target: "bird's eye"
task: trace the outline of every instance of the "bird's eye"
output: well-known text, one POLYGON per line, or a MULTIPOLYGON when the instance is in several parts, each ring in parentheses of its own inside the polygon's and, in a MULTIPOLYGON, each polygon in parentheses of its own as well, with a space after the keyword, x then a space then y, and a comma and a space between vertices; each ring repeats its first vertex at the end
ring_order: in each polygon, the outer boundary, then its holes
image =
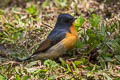
POLYGON ((69 20, 65 20, 65 23, 69 23, 70 21, 69 20))

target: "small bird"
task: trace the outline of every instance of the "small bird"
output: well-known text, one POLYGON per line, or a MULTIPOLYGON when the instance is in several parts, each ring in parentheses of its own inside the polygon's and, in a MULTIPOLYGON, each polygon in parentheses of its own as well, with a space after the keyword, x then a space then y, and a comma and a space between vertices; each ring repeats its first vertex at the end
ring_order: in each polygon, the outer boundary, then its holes
MULTIPOLYGON (((50 33, 46 39, 42 42, 34 53, 29 57, 21 61, 25 61, 30 59, 36 55, 39 54, 39 57, 40 56, 46 55, 46 52, 45 55, 44 52, 48 51, 51 47, 52 47, 60 42, 61 42, 66 50, 70 50, 70 49, 74 48, 75 45, 77 41, 78 37, 78 35, 74 25, 75 18, 69 14, 65 13, 61 14, 60 14, 57 19, 57 21, 54 28, 50 33), (41 53, 44 53, 42 55, 40 55, 40 54, 41 53)), ((48 53, 47 56, 45 57, 52 55, 48 53)), ((49 58, 55 57, 54 55, 49 58)), ((18 60, 16 61, 20 61, 22 60, 18 60)), ((56 55, 58 54, 56 53, 55 53, 56 55)), ((57 55, 56 57, 58 57, 57 55)))

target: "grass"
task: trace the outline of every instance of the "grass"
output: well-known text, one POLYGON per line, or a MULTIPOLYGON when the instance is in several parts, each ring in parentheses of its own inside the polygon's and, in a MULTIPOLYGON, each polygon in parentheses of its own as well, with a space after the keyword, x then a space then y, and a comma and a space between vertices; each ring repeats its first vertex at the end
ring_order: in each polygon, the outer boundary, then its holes
MULTIPOLYGON (((71 51, 67 52, 68 53, 61 57, 56 60, 50 60, 50 59, 42 61, 42 60, 33 61, 21 63, 16 62, 12 61, 1 62, 0 65, 0 80, 8 80, 6 79, 13 80, 45 80, 97 80, 119 80, 120 78, 120 27, 120 20, 114 21, 113 20, 110 24, 100 16, 96 14, 91 14, 91 16, 87 18, 82 15, 78 16, 77 17, 76 15, 77 19, 75 23, 76 28, 79 34, 79 38, 75 48, 71 51), (87 27, 83 27, 87 24, 90 25, 87 27)), ((0 43, 5 45, 10 51, 11 58, 12 57, 24 57, 22 58, 29 56, 35 49, 40 41, 45 39, 46 35, 49 34, 50 30, 52 30, 56 20, 55 20, 57 15, 54 13, 50 13, 54 11, 49 11, 50 6, 54 3, 55 3, 56 8, 57 7, 59 11, 63 10, 69 6, 66 0, 62 2, 59 1, 61 0, 55 0, 55 2, 50 2, 47 0, 41 5, 43 9, 39 9, 39 6, 33 4, 22 9, 19 7, 14 7, 10 9, 9 10, 9 11, 4 10, 0 10, 0 43), (52 14, 55 17, 51 17, 52 14), (46 26, 46 23, 50 23, 48 24, 46 26)))

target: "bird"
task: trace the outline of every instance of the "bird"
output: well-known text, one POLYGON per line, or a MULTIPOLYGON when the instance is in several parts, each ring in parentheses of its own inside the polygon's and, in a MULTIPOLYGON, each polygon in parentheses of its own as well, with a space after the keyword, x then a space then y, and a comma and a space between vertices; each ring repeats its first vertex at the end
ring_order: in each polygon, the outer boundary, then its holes
MULTIPOLYGON (((60 42, 61 42, 66 50, 68 50, 73 49, 75 45, 77 42, 78 38, 78 34, 76 29, 75 28, 75 18, 71 15, 67 13, 63 13, 59 15, 57 19, 56 23, 53 29, 47 37, 43 42, 39 44, 39 46, 32 55, 25 59, 21 60, 17 59, 17 61, 25 61, 30 59, 34 56, 39 54, 40 56, 40 53, 43 53, 49 50, 49 49, 60 42)), ((50 55, 48 52, 48 56, 50 55)), ((53 57, 55 56, 50 56, 53 57)), ((45 54, 41 54, 43 55, 45 54)))

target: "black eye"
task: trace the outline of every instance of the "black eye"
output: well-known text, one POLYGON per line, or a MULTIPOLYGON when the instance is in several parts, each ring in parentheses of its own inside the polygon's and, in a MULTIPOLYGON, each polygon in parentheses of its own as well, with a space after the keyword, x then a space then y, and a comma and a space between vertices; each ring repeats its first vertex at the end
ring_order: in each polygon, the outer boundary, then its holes
POLYGON ((69 20, 65 20, 65 23, 69 23, 71 21, 69 20))

